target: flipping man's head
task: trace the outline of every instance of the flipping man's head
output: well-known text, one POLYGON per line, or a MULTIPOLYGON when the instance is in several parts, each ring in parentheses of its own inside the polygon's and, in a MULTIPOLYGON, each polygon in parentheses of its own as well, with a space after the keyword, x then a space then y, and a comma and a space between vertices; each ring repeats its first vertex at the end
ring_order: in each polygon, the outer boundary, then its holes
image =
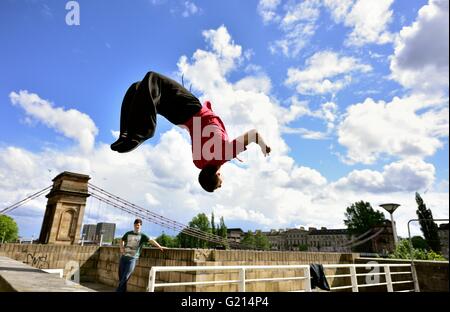
POLYGON ((198 180, 203 189, 208 192, 214 192, 214 190, 221 187, 222 183, 222 179, 219 171, 220 167, 208 165, 209 166, 206 166, 201 170, 199 175, 198 180))

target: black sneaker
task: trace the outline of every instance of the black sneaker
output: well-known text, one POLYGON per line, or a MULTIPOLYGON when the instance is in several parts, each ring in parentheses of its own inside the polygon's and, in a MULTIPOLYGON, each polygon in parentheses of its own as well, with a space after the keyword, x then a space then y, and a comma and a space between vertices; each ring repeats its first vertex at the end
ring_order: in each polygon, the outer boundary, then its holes
POLYGON ((117 151, 117 147, 123 144, 127 139, 127 133, 122 133, 124 134, 120 134, 119 138, 115 142, 110 145, 111 150, 116 151, 117 151))
POLYGON ((118 142, 116 146, 115 144, 114 150, 120 153, 124 153, 133 151, 135 149, 145 141, 146 139, 138 135, 134 135, 130 138, 126 138, 120 142, 118 142))

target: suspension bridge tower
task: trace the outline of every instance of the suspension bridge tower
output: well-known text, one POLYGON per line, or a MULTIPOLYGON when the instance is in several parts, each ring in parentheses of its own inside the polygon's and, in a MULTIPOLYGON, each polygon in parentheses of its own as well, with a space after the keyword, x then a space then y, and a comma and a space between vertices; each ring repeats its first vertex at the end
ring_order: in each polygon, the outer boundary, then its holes
POLYGON ((88 175, 79 174, 65 171, 57 176, 53 180, 53 186, 50 192, 46 197, 48 198, 46 209, 40 234, 39 242, 43 244, 53 244, 66 245, 77 244, 80 236, 80 231, 83 219, 86 202, 86 198, 89 197, 88 190, 88 182, 90 178, 88 175))

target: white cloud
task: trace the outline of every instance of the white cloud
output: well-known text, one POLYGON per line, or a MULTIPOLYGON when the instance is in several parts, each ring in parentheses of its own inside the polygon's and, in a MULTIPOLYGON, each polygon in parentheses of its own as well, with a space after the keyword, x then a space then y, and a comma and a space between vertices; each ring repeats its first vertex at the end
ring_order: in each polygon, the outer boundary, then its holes
POLYGON ((336 23, 340 23, 345 21, 345 19, 355 2, 355 0, 324 0, 324 4, 331 12, 333 18, 336 23))
POLYGON ((302 138, 307 139, 320 140, 327 139, 334 128, 338 115, 338 107, 336 103, 332 102, 328 102, 321 104, 320 108, 314 111, 310 109, 307 101, 299 101, 297 97, 295 96, 291 98, 291 104, 288 109, 280 107, 278 116, 278 120, 283 124, 288 124, 295 120, 305 116, 307 116, 323 120, 326 125, 326 132, 313 131, 302 128, 294 128, 286 126, 282 128, 282 133, 293 134, 299 134, 302 138))
POLYGON ((293 25, 301 21, 310 21, 315 22, 318 18, 320 14, 320 1, 316 0, 308 0, 292 5, 288 5, 287 11, 281 22, 282 27, 288 29, 293 25))
POLYGON ((352 28, 352 32, 348 36, 345 43, 351 46, 360 46, 371 43, 382 44, 392 42, 394 36, 386 29, 392 20, 392 16, 393 12, 390 8, 394 0, 363 0, 351 1, 345 0, 341 1, 325 0, 324 5, 331 10, 332 17, 336 23, 343 22, 345 26, 352 28))
POLYGON ((351 57, 341 56, 334 52, 330 51, 315 52, 315 54, 306 60, 306 65, 304 70, 300 70, 296 68, 289 68, 285 84, 289 86, 295 86, 298 93, 305 94, 323 94, 330 93, 335 94, 346 86, 351 83, 351 73, 361 72, 366 73, 372 70, 370 65, 363 64, 357 59, 351 57))
POLYGON ((386 193, 395 192, 411 192, 427 190, 432 184, 435 178, 435 167, 431 164, 425 162, 418 158, 406 158, 408 159, 398 161, 385 166, 383 172, 374 171, 366 169, 364 170, 354 170, 345 177, 338 180, 334 185, 337 189, 350 189, 361 192, 362 191, 375 193, 382 192, 386 193))
POLYGON ((281 2, 281 0, 260 0, 257 8, 258 12, 261 16, 263 19, 264 23, 267 23, 272 21, 276 21, 280 19, 276 12, 277 7, 278 7, 281 2))
POLYGON ((352 29, 345 42, 346 46, 362 46, 369 43, 380 44, 385 44, 393 41, 394 37, 392 33, 389 32, 388 27, 392 19, 393 12, 390 8, 394 0, 324 0, 286 1, 281 10, 279 8, 282 1, 266 0, 260 0, 258 7, 258 12, 266 25, 271 22, 276 22, 282 33, 282 38, 269 43, 269 49, 273 54, 280 53, 287 57, 296 57, 302 49, 308 46, 318 27, 318 21, 323 7, 329 10, 335 23, 341 23, 352 29))
POLYGON ((269 94, 271 89, 271 82, 270 78, 266 75, 260 75, 256 76, 249 76, 245 77, 234 84, 234 87, 236 90, 251 91, 258 93, 260 93, 269 94))
POLYGON ((258 12, 262 17, 264 23, 272 22, 276 22, 283 34, 282 38, 269 43, 269 49, 273 54, 280 53, 287 57, 296 57, 299 53, 309 42, 311 38, 315 34, 317 27, 317 21, 320 14, 320 8, 321 4, 319 0, 307 0, 297 3, 293 2, 289 2, 283 6, 284 14, 277 13, 277 9, 282 1, 270 1, 260 0, 258 7, 258 12))
POLYGON ((52 103, 46 100, 42 99, 36 94, 30 93, 26 90, 22 90, 17 93, 12 91, 9 96, 11 101, 14 105, 18 105, 23 108, 28 116, 42 123, 69 138, 78 141, 80 147, 84 152, 88 152, 93 148, 98 130, 93 121, 89 116, 74 109, 66 110, 60 107, 54 107, 52 103))
POLYGON ((448 81, 449 63, 449 4, 448 0, 431 0, 428 4, 422 7, 419 11, 416 21, 411 25, 403 28, 400 32, 395 43, 395 52, 391 60, 391 65, 392 77, 402 85, 417 92, 425 92, 430 94, 443 93, 448 93, 449 79, 448 81))
POLYGON ((193 15, 198 14, 202 11, 201 10, 194 2, 189 1, 185 1, 183 5, 184 5, 184 10, 182 14, 183 17, 188 17, 193 15))
POLYGON ((362 103, 349 106, 343 120, 338 127, 338 142, 348 149, 347 158, 349 163, 361 162, 367 164, 374 163, 382 154, 405 158, 413 156, 422 157, 433 155, 444 143, 439 139, 448 137, 448 107, 435 104, 427 98, 415 96, 404 98, 394 98, 389 104, 382 101, 376 102, 369 98, 362 103), (432 106, 427 108, 427 104, 432 106))

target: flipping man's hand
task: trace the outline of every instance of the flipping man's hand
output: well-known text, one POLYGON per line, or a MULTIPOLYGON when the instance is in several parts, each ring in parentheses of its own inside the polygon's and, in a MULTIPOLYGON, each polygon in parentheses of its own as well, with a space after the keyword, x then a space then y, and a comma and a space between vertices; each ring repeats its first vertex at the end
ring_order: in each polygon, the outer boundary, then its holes
POLYGON ((271 148, 268 146, 266 145, 261 147, 262 153, 263 153, 265 157, 267 157, 271 151, 271 148))

